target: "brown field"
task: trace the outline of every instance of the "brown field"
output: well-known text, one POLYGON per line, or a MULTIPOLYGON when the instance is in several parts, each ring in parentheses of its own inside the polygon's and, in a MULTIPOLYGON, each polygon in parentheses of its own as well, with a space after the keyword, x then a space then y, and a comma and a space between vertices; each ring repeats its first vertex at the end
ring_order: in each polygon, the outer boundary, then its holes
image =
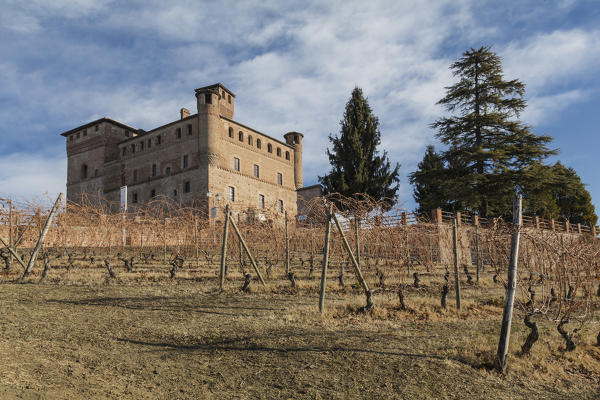
MULTIPOLYGON (((339 270, 335 260, 330 270, 325 314, 317 312, 320 265, 309 279, 307 266, 293 265, 299 287, 293 290, 284 275, 281 263, 275 266, 265 288, 253 280, 250 294, 239 291, 244 281, 237 265, 231 265, 224 293, 218 292, 218 265, 195 267, 188 262, 173 280, 169 279, 169 266, 139 263, 128 273, 119 262, 112 260, 118 278, 110 281, 101 259, 93 266, 79 260, 67 271, 64 257, 56 263, 43 284, 39 282, 42 267, 38 266, 24 283, 16 283, 23 271, 18 264, 2 277, 0 289, 2 335, 0 361, 4 371, 0 378, 0 398, 50 399, 109 398, 165 398, 250 399, 259 398, 346 399, 350 398, 463 399, 600 399, 600 348, 594 346, 599 329, 597 315, 573 336, 578 349, 568 353, 554 323, 539 315, 540 337, 530 356, 518 357, 518 352, 528 332, 520 310, 514 318, 507 372, 502 375, 488 368, 497 349, 504 294, 502 284, 492 282, 493 271, 486 268, 478 285, 463 285, 463 309, 458 313, 455 308, 453 288, 448 297, 448 309, 442 309, 439 300, 444 270, 440 266, 429 274, 419 265, 422 288, 415 289, 406 272, 388 272, 385 288, 374 289, 375 309, 366 313, 359 310, 365 299, 351 269, 346 267, 346 286, 342 289, 337 282, 339 270), (399 308, 397 289, 403 284, 408 311, 399 308)), ((373 265, 364 269, 370 287, 378 287, 373 265)))

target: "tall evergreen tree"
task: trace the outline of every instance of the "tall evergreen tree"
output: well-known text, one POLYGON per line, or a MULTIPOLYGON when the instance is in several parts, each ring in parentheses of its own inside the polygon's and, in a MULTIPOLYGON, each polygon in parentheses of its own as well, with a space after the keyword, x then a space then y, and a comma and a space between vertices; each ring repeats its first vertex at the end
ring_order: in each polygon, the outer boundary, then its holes
POLYGON ((410 182, 414 187, 413 197, 418 205, 417 211, 421 214, 427 215, 432 210, 439 207, 446 209, 450 209, 448 199, 451 197, 446 184, 448 176, 448 172, 443 159, 435 150, 434 146, 428 145, 423 159, 418 165, 418 169, 409 175, 410 182))
POLYGON ((359 194, 366 194, 378 200, 384 200, 387 207, 392 207, 399 186, 398 181, 399 165, 397 164, 392 168, 386 152, 380 154, 376 147, 381 143, 378 118, 374 116, 366 98, 360 88, 356 87, 352 92, 351 97, 347 103, 343 118, 340 122, 341 127, 339 136, 328 135, 333 148, 326 151, 332 168, 329 174, 318 178, 326 194, 339 193, 345 196, 351 196, 359 194))
POLYGON ((466 51, 459 60, 451 65, 454 76, 459 77, 459 82, 446 88, 446 96, 439 101, 452 115, 438 120, 431 126, 438 130, 437 137, 450 148, 443 155, 445 159, 464 165, 470 173, 462 177, 469 179, 475 195, 455 200, 459 203, 463 203, 466 210, 477 211, 483 216, 490 215, 501 215, 510 210, 510 201, 506 204, 506 196, 512 192, 512 187, 522 182, 526 176, 522 174, 523 169, 556 153, 546 146, 553 139, 548 136, 539 136, 532 133, 529 128, 517 119, 527 104, 523 98, 525 87, 519 80, 504 81, 502 72, 501 59, 487 47, 466 51))

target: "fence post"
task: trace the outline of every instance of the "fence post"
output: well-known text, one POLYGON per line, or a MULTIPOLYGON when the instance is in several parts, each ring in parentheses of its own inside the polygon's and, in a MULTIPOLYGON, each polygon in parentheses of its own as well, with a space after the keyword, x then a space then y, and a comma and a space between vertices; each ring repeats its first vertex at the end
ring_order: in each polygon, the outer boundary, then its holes
POLYGON ((596 238, 597 236, 596 226, 592 226, 592 232, 593 238, 596 238))
POLYGON ((165 215, 163 223, 163 262, 166 267, 167 264, 167 247, 166 240, 167 224, 167 220, 165 215))
POLYGON ((481 262, 480 261, 480 255, 479 234, 478 229, 479 227, 477 223, 475 226, 475 234, 476 254, 476 282, 479 283, 480 277, 481 262))
POLYGON ((38 253, 43 243, 45 237, 49 229, 55 214, 56 214, 59 205, 62 200, 63 195, 64 194, 60 193, 54 205, 49 214, 35 246, 32 253, 27 266, 22 277, 22 278, 26 278, 29 274, 35 262, 38 253))
POLYGON ((554 231, 555 231, 555 220, 552 218, 550 221, 551 226, 551 230, 554 231))
POLYGON ((359 235, 360 223, 360 219, 355 213, 355 225, 354 223, 355 231, 355 235, 356 255, 356 259, 359 266, 360 266, 360 248, 359 235))
POLYGON ((579 223, 578 222, 577 227, 578 234, 579 234, 583 233, 581 231, 581 224, 579 223))
POLYGON ((289 241, 288 220, 288 213, 289 212, 285 211, 285 258, 286 256, 285 263, 285 271, 286 275, 288 275, 290 271, 290 260, 289 241))
POLYGON ((194 237, 195 249, 196 267, 199 268, 199 263, 198 234, 197 235, 198 227, 198 220, 196 215, 194 215, 194 237))
POLYGON ((460 212, 456 212, 456 215, 457 227, 460 227, 461 226, 461 222, 462 218, 461 219, 461 214, 460 212))
POLYGON ((568 219, 564 222, 565 231, 568 233, 571 231, 570 227, 570 223, 568 219))
POLYGON ((221 257, 219 278, 220 280, 220 290, 223 290, 224 285, 225 273, 226 260, 227 246, 227 242, 229 226, 230 218, 229 208, 229 204, 226 204, 226 210, 225 217, 223 238, 222 242, 221 257))
POLYGON ((535 218, 535 228, 539 230, 540 228, 540 217, 536 215, 535 218))
POLYGON ((325 240, 323 254, 324 252, 322 267, 322 271, 320 287, 319 302, 319 308, 320 314, 324 312, 325 291, 326 283, 326 278, 328 263, 330 240, 331 221, 332 207, 330 206, 327 214, 325 232, 325 240))
POLYGON ((432 215, 432 219, 433 223, 440 224, 442 223, 442 212, 441 208, 438 208, 431 211, 432 215))
MULTIPOLYGON (((12 200, 9 200, 9 247, 11 247, 12 248, 14 243, 13 238, 13 204, 12 200)), ((11 267, 12 265, 13 254, 9 251, 9 257, 8 262, 7 269, 11 267)))
POLYGON ((513 228, 515 230, 511 238, 511 247, 507 283, 505 304, 503 314, 501 330, 496 362, 496 369, 501 372, 506 368, 506 357, 508 353, 511 326, 514 302, 517 280, 517 269, 519 248, 520 232, 522 224, 522 196, 519 194, 515 196, 513 204, 513 228))
POLYGON ((241 242, 244 249, 259 279, 259 280, 264 287, 266 284, 254 259, 245 241, 242 236, 240 231, 235 222, 230 215, 229 221, 234 229, 239 241, 241 242))
MULTIPOLYGON (((458 254, 458 229, 457 218, 453 218, 453 238, 454 260, 454 269, 455 281, 456 303, 457 309, 460 310, 461 308, 461 301, 460 284, 459 277, 458 254)), ((460 217, 460 213, 457 213, 457 217, 460 217)))

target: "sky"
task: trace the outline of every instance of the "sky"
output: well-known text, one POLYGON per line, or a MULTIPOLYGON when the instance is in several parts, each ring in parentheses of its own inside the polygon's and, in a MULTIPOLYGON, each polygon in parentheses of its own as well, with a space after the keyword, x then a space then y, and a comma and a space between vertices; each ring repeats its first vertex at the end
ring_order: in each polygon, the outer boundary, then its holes
POLYGON ((482 0, 420 1, 206 1, 18 0, 0 0, 0 197, 26 199, 65 192, 66 179, 65 139, 59 133, 105 116, 146 131, 179 118, 180 107, 196 110, 194 89, 220 81, 236 94, 235 120, 279 139, 288 131, 304 132, 304 186, 309 186, 330 169, 326 155, 329 134, 337 134, 344 109, 354 87, 361 87, 380 123, 381 145, 392 161, 401 164, 399 203, 408 210, 416 207, 407 175, 415 170, 428 144, 441 145, 429 125, 446 113, 436 102, 445 95, 445 88, 455 81, 448 67, 468 49, 489 46, 502 58, 505 78, 522 80, 526 85, 527 108, 520 118, 536 133, 555 137, 551 147, 561 151, 548 162, 560 161, 576 170, 592 195, 596 210, 600 212, 600 180, 597 157, 600 146, 600 1, 486 1, 482 0))

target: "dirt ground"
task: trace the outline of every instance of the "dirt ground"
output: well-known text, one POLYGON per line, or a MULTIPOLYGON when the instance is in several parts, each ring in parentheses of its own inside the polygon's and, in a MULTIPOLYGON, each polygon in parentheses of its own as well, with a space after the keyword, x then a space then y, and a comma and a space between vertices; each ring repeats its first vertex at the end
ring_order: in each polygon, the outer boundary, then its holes
POLYGON ((199 276, 192 278, 183 273, 174 280, 138 272, 127 280, 123 271, 118 280, 107 280, 102 269, 76 279, 65 279, 66 272, 56 269, 44 284, 35 274, 29 283, 15 283, 15 276, 5 275, 0 284, 1 323, 0 362, 4 369, 0 379, 0 398, 47 399, 109 398, 230 399, 348 399, 352 398, 451 399, 600 399, 600 349, 592 345, 597 323, 575 337, 579 347, 572 353, 563 352, 564 345, 551 322, 540 321, 540 339, 529 358, 516 355, 527 333, 519 315, 515 316, 508 369, 503 376, 486 368, 496 350, 502 309, 502 290, 483 284, 478 289, 464 288, 463 311, 440 309, 438 299, 416 290, 406 290, 407 312, 399 308, 395 289, 377 291, 374 312, 362 313, 358 309, 364 299, 358 288, 337 289, 335 280, 328 286, 327 311, 323 316, 318 313, 317 279, 300 281, 298 291, 289 290, 289 282, 283 279, 264 288, 253 282, 253 293, 241 293, 241 275, 228 283, 224 293, 217 292, 217 279, 199 276))

